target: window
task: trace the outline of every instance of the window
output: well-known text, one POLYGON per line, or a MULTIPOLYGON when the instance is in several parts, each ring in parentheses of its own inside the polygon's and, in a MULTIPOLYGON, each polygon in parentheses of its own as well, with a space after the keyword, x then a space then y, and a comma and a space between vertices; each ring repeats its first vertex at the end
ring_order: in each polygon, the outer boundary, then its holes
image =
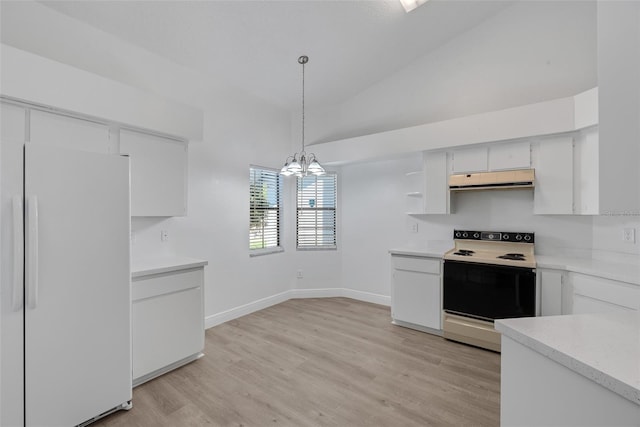
POLYGON ((336 249, 336 196, 337 178, 335 174, 327 174, 318 176, 313 175, 297 178, 297 204, 296 227, 297 249, 336 249))
POLYGON ((250 166, 250 210, 249 247, 252 255, 259 255, 265 253, 270 253, 280 249, 280 193, 281 179, 278 171, 259 167, 250 166))

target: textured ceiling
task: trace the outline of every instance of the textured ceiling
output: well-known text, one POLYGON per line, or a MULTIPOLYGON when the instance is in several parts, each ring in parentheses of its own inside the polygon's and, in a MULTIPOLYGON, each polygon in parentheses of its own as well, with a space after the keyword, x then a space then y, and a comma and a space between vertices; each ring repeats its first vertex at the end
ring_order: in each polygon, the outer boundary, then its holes
POLYGON ((50 8, 186 67, 197 70, 216 82, 238 87, 275 105, 289 109, 298 107, 300 100, 300 66, 297 62, 298 55, 305 54, 311 57, 306 69, 306 92, 308 106, 319 106, 340 103, 409 64, 416 59, 510 5, 512 1, 492 1, 432 0, 410 13, 406 14, 398 1, 98 1, 45 1, 39 2, 50 8))

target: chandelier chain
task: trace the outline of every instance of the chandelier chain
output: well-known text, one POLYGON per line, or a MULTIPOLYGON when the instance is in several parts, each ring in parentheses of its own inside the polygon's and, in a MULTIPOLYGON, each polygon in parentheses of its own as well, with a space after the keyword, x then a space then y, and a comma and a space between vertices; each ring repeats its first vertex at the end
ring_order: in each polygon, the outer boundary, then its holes
POLYGON ((298 63, 302 65, 302 90, 301 121, 302 151, 294 154, 286 159, 280 173, 285 176, 295 175, 299 177, 306 176, 310 174, 318 176, 326 173, 324 169, 317 160, 313 152, 307 156, 305 149, 305 65, 309 59, 306 55, 298 57, 298 63))
POLYGON ((305 65, 308 59, 304 57, 301 62, 302 66, 302 152, 306 151, 305 150, 305 65))

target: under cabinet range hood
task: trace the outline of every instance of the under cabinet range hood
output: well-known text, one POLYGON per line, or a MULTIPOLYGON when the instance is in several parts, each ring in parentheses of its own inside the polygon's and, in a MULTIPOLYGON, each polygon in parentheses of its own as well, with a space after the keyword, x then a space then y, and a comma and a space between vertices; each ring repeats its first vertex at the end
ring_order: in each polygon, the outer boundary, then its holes
POLYGON ((534 188, 535 169, 523 169, 521 170, 512 170, 489 172, 483 172, 464 174, 457 174, 449 176, 449 187, 451 191, 487 190, 494 189, 507 189, 534 188))

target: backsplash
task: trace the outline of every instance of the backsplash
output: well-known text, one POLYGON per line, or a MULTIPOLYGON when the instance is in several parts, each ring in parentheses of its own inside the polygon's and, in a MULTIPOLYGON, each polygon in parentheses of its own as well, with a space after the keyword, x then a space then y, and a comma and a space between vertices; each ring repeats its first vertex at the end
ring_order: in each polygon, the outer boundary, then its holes
POLYGON ((131 222, 131 231, 132 235, 131 242, 131 252, 134 259, 154 257, 173 254, 173 246, 172 241, 176 237, 172 235, 172 223, 175 218, 159 217, 132 217, 131 222), (164 233, 165 240, 162 239, 164 233))
POLYGON ((413 235, 412 239, 429 240, 439 240, 450 239, 453 228, 462 228, 493 231, 513 231, 534 232, 536 236, 536 254, 561 254, 581 256, 589 256, 593 246, 592 233, 593 218, 589 216, 559 215, 533 215, 533 192, 529 189, 521 190, 496 190, 473 192, 464 192, 452 194, 452 215, 426 215, 414 216, 418 223, 418 233, 413 235))
POLYGON ((598 216, 593 218, 593 242, 594 258, 605 259, 612 257, 617 258, 622 255, 627 255, 626 259, 638 261, 640 254, 640 245, 639 241, 640 237, 640 216, 598 216), (623 241, 623 230, 626 228, 631 228, 635 230, 635 242, 627 242, 623 241))

